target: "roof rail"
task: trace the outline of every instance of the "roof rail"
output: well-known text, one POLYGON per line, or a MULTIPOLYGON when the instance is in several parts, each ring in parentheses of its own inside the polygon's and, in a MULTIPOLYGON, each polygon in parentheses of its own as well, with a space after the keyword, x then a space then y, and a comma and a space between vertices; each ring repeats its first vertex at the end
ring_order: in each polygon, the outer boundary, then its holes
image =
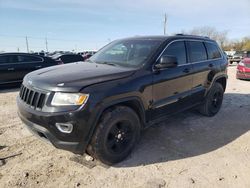
POLYGON ((179 36, 189 36, 198 37, 202 37, 210 39, 208 36, 195 35, 187 34, 179 33, 174 35, 179 36))

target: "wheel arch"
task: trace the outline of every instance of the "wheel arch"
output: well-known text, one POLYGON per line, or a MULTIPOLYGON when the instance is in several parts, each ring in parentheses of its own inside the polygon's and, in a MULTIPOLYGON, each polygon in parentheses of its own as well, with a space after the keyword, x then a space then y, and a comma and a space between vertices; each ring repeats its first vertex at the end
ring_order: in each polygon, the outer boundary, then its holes
POLYGON ((137 115, 140 120, 142 127, 142 129, 145 124, 146 120, 145 114, 145 110, 142 101, 137 97, 127 97, 129 98, 120 99, 113 101, 112 102, 105 105, 104 106, 102 109, 98 118, 98 120, 105 111, 116 106, 125 106, 131 108, 137 115))
POLYGON ((222 86, 225 92, 226 89, 227 79, 225 76, 219 76, 221 77, 217 77, 214 81, 214 83, 220 83, 222 86))
POLYGON ((89 133, 87 140, 87 145, 88 145, 98 125, 98 123, 103 113, 107 110, 115 107, 116 106, 126 106, 132 109, 137 114, 141 124, 141 129, 145 128, 146 123, 145 110, 142 102, 140 98, 138 97, 128 97, 122 99, 114 100, 110 103, 106 103, 102 104, 98 111, 98 112, 94 121, 92 124, 93 125, 89 133))

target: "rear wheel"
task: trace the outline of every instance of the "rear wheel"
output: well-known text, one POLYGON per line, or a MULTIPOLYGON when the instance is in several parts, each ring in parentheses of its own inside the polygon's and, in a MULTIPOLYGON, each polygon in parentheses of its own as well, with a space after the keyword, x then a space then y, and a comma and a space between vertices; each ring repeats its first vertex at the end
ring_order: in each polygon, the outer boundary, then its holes
POLYGON ((106 164, 111 165, 121 161, 127 157, 130 153, 138 140, 140 135, 140 121, 137 115, 131 108, 123 106, 118 106, 104 112, 97 126, 97 128, 93 136, 90 144, 87 149, 87 152, 95 158, 106 164))
POLYGON ((215 116, 213 115, 217 114, 221 107, 223 99, 224 91, 224 90, 221 84, 219 83, 215 83, 210 90, 207 95, 205 101, 202 106, 201 106, 199 110, 201 114, 202 114, 206 116, 215 116))

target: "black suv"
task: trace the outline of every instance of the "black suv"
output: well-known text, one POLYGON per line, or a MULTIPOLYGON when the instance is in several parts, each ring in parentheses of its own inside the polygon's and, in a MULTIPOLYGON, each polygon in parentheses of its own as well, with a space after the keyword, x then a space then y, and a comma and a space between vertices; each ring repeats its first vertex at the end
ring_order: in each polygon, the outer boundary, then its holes
POLYGON ((140 137, 140 131, 147 127, 165 119, 168 115, 194 107, 199 107, 200 112, 207 116, 213 116, 220 110, 227 81, 227 59, 215 41, 205 37, 181 35, 171 36, 135 37, 114 41, 103 48, 94 55, 85 63, 75 63, 38 70, 27 75, 24 79, 17 101, 19 115, 22 120, 33 133, 51 142, 55 147, 71 151, 78 154, 84 154, 85 152, 106 164, 114 164, 127 157, 140 137))
POLYGON ((53 60, 51 58, 45 57, 38 55, 26 53, 4 53, 0 54, 0 85, 5 84, 20 82, 22 82, 23 78, 26 74, 35 70, 40 69, 46 67, 57 65, 57 63, 53 60))

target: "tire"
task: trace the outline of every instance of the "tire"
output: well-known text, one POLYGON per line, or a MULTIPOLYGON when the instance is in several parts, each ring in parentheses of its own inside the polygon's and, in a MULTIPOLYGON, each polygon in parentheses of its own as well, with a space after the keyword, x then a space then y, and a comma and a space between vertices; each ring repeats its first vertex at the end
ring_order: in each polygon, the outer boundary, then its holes
POLYGON ((199 110, 201 114, 202 114, 209 117, 216 115, 219 111, 221 107, 223 99, 224 91, 224 90, 221 84, 216 82, 211 88, 206 97, 204 102, 200 108, 199 110))
POLYGON ((135 145, 139 139, 140 135, 140 121, 137 115, 131 108, 124 106, 116 106, 116 107, 106 110, 102 116, 98 124, 94 134, 89 145, 86 152, 96 159, 100 160, 103 164, 111 165, 119 162, 125 159, 131 152, 135 145))

